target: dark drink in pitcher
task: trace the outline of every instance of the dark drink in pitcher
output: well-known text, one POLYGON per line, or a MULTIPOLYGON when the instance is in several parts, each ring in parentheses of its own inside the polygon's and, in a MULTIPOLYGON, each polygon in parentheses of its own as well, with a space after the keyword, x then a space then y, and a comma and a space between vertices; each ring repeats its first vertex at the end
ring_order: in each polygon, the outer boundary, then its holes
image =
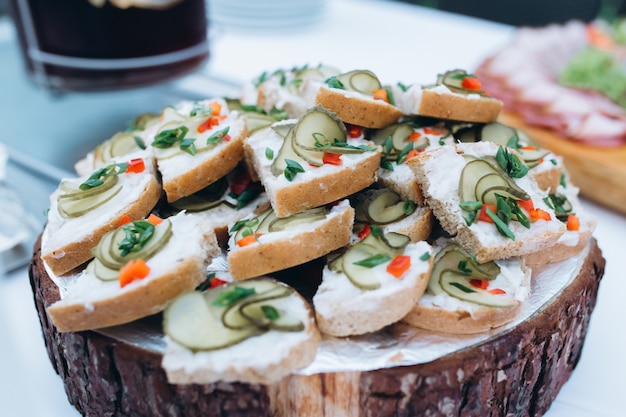
POLYGON ((36 84, 56 90, 69 91, 107 90, 147 85, 175 78, 195 70, 207 60, 209 54, 205 0, 11 0, 10 5, 27 69, 36 84))

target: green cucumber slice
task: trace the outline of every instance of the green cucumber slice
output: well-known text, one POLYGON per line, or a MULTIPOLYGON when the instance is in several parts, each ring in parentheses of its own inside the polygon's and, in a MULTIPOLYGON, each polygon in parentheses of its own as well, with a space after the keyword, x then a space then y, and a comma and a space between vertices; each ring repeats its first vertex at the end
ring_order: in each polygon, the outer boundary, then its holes
POLYGON ((362 94, 371 95, 374 90, 381 89, 382 86, 377 76, 372 72, 368 70, 354 70, 349 72, 337 75, 336 77, 344 86, 346 90, 357 92, 362 94))
POLYGON ((192 350, 200 351, 222 349, 235 345, 250 337, 263 333, 265 331, 255 326, 251 326, 243 329, 232 329, 224 326, 221 320, 221 314, 224 308, 213 306, 212 303, 221 291, 210 291, 204 294, 194 291, 179 295, 168 305, 164 312, 163 329, 165 334, 173 340, 192 350))
POLYGON ((491 307, 511 307, 515 305, 514 299, 509 294, 502 294, 496 295, 490 293, 486 290, 474 287, 469 283, 469 279, 464 275, 451 270, 445 270, 441 272, 440 283, 443 290, 450 295, 461 300, 491 307))

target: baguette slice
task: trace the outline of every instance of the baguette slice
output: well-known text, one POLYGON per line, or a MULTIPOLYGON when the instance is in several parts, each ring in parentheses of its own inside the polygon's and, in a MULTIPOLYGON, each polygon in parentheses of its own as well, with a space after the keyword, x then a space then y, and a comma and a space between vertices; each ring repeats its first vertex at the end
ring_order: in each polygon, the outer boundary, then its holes
MULTIPOLYGON (((281 317, 285 315, 300 322, 303 327, 289 331, 280 331, 275 329, 265 330, 240 342, 226 347, 209 350, 191 349, 170 337, 166 337, 167 348, 161 363, 171 384, 207 384, 219 381, 226 382, 242 382, 254 384, 270 384, 278 381, 297 370, 306 366, 314 360, 321 339, 315 323, 311 306, 294 290, 289 296, 275 300, 269 300, 269 305, 275 307, 281 317)), ((264 277, 218 287, 208 292, 228 291, 235 286, 239 288, 247 288, 257 281, 274 281, 269 278, 264 277)), ((166 320, 172 315, 175 300, 165 313, 166 320)), ((189 320, 179 321, 179 326, 189 326, 189 320)), ((218 321, 218 326, 225 330, 224 324, 218 321)), ((167 326, 176 326, 178 323, 168 323, 167 326)), ((197 332, 202 333, 203 329, 199 327, 197 332)))
POLYGON ((473 221, 469 227, 466 220, 467 212, 460 208, 459 184, 462 171, 466 164, 465 154, 481 158, 497 155, 498 145, 488 142, 458 144, 453 147, 446 146, 429 152, 423 153, 407 162, 419 180, 425 199, 425 203, 432 208, 434 215, 447 233, 454 237, 455 241, 478 258, 479 262, 525 255, 545 249, 555 244, 565 231, 565 226, 557 219, 553 210, 547 206, 543 200, 547 195, 546 191, 540 190, 535 180, 527 175, 513 181, 531 197, 534 206, 550 214, 550 220, 539 220, 531 223, 529 229, 516 221, 510 221, 509 227, 514 236, 514 240, 501 234, 493 223, 482 221, 473 221))
POLYGON ((402 320, 413 326, 442 333, 457 334, 472 334, 486 332, 509 323, 517 317, 528 298, 530 292, 531 270, 524 263, 523 258, 514 257, 508 259, 495 261, 501 272, 496 278, 489 282, 489 289, 503 290, 507 294, 495 296, 499 297, 506 296, 512 298, 512 304, 507 307, 497 307, 479 304, 459 299, 445 292, 435 295, 428 289, 410 312, 402 320))
POLYGON ((305 263, 325 255, 349 243, 354 220, 354 209, 350 206, 348 201, 344 200, 334 206, 319 220, 289 227, 283 230, 266 232, 257 235, 254 243, 243 246, 237 239, 237 232, 231 231, 227 258, 231 275, 235 280, 239 280, 263 275, 305 263))
POLYGON ((115 196, 98 207, 76 217, 67 218, 62 216, 59 210, 59 197, 66 193, 63 189, 65 183, 76 187, 87 180, 88 176, 75 179, 63 180, 60 186, 50 197, 50 209, 48 213, 48 221, 42 236, 42 257, 49 269, 56 275, 63 275, 76 268, 93 257, 91 249, 96 246, 105 233, 116 228, 126 216, 133 220, 141 219, 149 213, 156 205, 161 195, 161 188, 156 175, 152 159, 144 159, 145 171, 138 173, 127 173, 116 176, 121 190, 115 196))
POLYGON ((379 330, 402 319, 415 305, 426 289, 432 265, 432 248, 427 242, 410 243, 405 249, 403 255, 410 256, 410 268, 398 278, 385 271, 391 260, 372 268, 379 277, 380 288, 372 289, 363 289, 352 283, 345 273, 332 270, 327 264, 324 268, 322 282, 313 298, 317 324, 322 333, 339 337, 363 334, 379 330))
MULTIPOLYGON (((489 96, 478 90, 470 90, 462 88, 451 88, 440 80, 449 73, 447 73, 439 76, 439 80, 435 85, 425 86, 414 84, 406 88, 399 85, 389 86, 395 99, 396 104, 405 115, 415 115, 457 121, 476 123, 487 123, 496 121, 503 107, 503 102, 489 96)), ((472 78, 471 74, 463 73, 472 78)))
POLYGON ((146 261, 150 272, 145 278, 133 281, 122 287, 118 280, 105 281, 97 278, 90 266, 69 281, 62 299, 50 306, 48 312, 54 324, 60 332, 79 331, 107 327, 127 323, 162 311, 171 299, 183 292, 192 290, 206 278, 206 269, 211 259, 219 253, 219 249, 212 226, 205 220, 182 213, 166 219, 171 222, 173 234, 169 241, 156 254, 146 261))
POLYGON ((150 141, 162 179, 163 186, 168 202, 172 202, 201 190, 221 178, 237 166, 243 157, 243 138, 247 136, 246 120, 238 111, 229 111, 226 102, 222 99, 214 99, 197 102, 185 101, 172 108, 166 108, 155 135, 150 141), (194 140, 193 145, 183 142, 186 140, 194 140), (169 140, 159 140, 168 136, 168 132, 172 132, 169 136, 169 140), (181 129, 188 129, 185 133, 181 133, 181 129), (170 139, 175 135, 177 140, 170 139))
MULTIPOLYGON (((551 193, 551 198, 559 202, 564 197, 567 201, 562 204, 567 213, 575 216, 579 223, 579 228, 575 230, 575 226, 569 227, 554 245, 546 250, 535 252, 524 256, 525 264, 531 267, 560 262, 582 251, 588 244, 597 225, 597 219, 585 210, 578 197, 579 189, 567 181, 564 186, 560 186, 555 193, 551 193)), ((564 215, 562 220, 567 224, 567 215, 564 215)))
MULTIPOLYGON (((246 159, 253 168, 263 185, 277 216, 286 217, 314 207, 318 207, 339 200, 365 188, 376 182, 380 160, 380 150, 371 150, 360 153, 351 153, 341 154, 341 165, 325 164, 318 167, 312 166, 303 160, 299 162, 304 171, 296 174, 290 182, 283 173, 275 175, 272 171, 274 160, 279 157, 279 152, 285 140, 272 127, 258 132, 245 140, 244 148, 246 159), (267 155, 268 150, 272 151, 273 157, 269 159, 267 155)), ((372 145, 361 138, 348 140, 351 145, 372 145)), ((273 125, 276 126, 294 124, 296 120, 290 120, 273 125)))
POLYGON ((334 112, 346 123, 369 128, 382 128, 391 125, 400 119, 403 114, 401 109, 383 100, 376 99, 372 96, 356 92, 335 88, 331 88, 322 84, 319 89, 315 98, 315 103, 334 112))

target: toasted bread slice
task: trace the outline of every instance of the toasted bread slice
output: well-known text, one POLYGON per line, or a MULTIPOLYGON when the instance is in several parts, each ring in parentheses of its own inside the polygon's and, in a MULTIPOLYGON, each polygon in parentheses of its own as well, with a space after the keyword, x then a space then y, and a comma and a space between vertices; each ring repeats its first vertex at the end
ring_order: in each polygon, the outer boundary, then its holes
POLYGON ((314 102, 334 112, 346 123, 369 128, 382 128, 391 125, 400 119, 403 114, 401 109, 383 100, 377 99, 371 96, 356 92, 335 88, 330 88, 322 85, 319 89, 314 102))
POLYGON ((185 101, 172 108, 165 109, 155 135, 149 143, 153 150, 162 179, 163 186, 168 202, 172 202, 201 190, 221 178, 237 166, 243 157, 243 138, 247 136, 246 120, 238 111, 230 111, 225 101, 221 99, 213 99, 197 102, 185 101))
MULTIPOLYGON (((481 292, 492 299, 483 300, 479 303, 458 298, 445 291, 439 292, 435 295, 429 288, 409 313, 404 317, 403 321, 416 327, 444 333, 459 334, 471 334, 485 332, 504 325, 514 320, 518 315, 529 297, 530 289, 531 271, 525 265, 521 258, 515 257, 507 259, 495 261, 499 269, 499 274, 494 278, 487 280, 462 280, 464 289, 460 293, 477 293, 481 292), (490 300, 493 304, 489 305, 490 300)), ((436 265, 431 280, 436 272, 436 265)), ((438 246, 437 251, 442 249, 438 246)))
POLYGON ((332 163, 324 163, 320 166, 314 166, 295 155, 284 158, 281 154, 284 147, 289 146, 284 138, 275 130, 276 126, 291 126, 297 121, 291 120, 277 124, 271 128, 260 131, 248 138, 245 142, 244 147, 246 158, 262 182, 277 216, 286 217, 314 207, 318 207, 338 200, 367 187, 376 181, 380 160, 380 150, 361 138, 351 139, 347 143, 352 146, 366 146, 368 150, 358 150, 354 153, 345 153, 340 155, 339 160, 332 163), (287 168, 276 169, 277 164, 282 161, 296 161, 303 172, 299 171, 290 177, 287 168), (268 158, 268 149, 272 155, 268 158))
MULTIPOLYGON (((548 219, 539 219, 530 223, 528 228, 514 219, 508 225, 511 236, 507 236, 498 229, 495 224, 487 221, 468 221, 473 213, 462 208, 461 202, 460 191, 464 189, 460 185, 462 175, 469 158, 494 158, 500 146, 487 142, 459 144, 453 147, 447 146, 421 154, 407 162, 419 180, 424 195, 426 205, 430 206, 443 229, 468 251, 474 253, 480 263, 495 259, 501 259, 533 253, 554 245, 565 231, 565 226, 556 217, 554 211, 543 202, 548 193, 541 190, 534 179, 528 175, 514 179, 505 174, 501 176, 514 184, 528 196, 536 208, 547 214, 548 219)), ((480 178, 473 178, 474 184, 480 178)), ((479 206, 485 201, 478 201, 479 206)), ((476 201, 476 197, 469 199, 476 201)))
POLYGON ((123 286, 118 279, 104 280, 98 277, 94 269, 96 260, 92 261, 83 271, 68 281, 63 297, 48 308, 48 312, 57 330, 63 332, 95 329, 122 324, 160 312, 172 298, 183 292, 192 290, 205 279, 207 266, 213 256, 217 255, 219 251, 213 228, 207 221, 181 213, 163 221, 171 223, 172 236, 154 255, 145 261, 149 269, 148 273, 144 278, 135 280, 123 286))
POLYGON ((324 208, 314 209, 315 213, 307 212, 285 218, 272 218, 275 212, 271 209, 259 218, 253 220, 247 224, 245 219, 238 222, 238 228, 232 227, 227 257, 232 277, 237 280, 260 276, 301 264, 325 255, 349 243, 354 221, 354 210, 347 200, 343 200, 329 210, 324 208), (274 219, 279 221, 271 226, 274 219), (249 231, 244 229, 250 227, 249 231))
MULTIPOLYGON (((205 349, 200 348, 192 349, 171 337, 180 335, 182 327, 190 326, 189 321, 175 311, 177 300, 173 301, 171 305, 165 313, 165 329, 172 327, 171 335, 166 338, 167 348, 162 360, 162 364, 169 382, 175 384, 207 384, 219 381, 226 382, 242 382, 256 384, 270 384, 278 381, 297 370, 306 366, 314 360, 321 339, 315 323, 311 306, 294 290, 287 295, 279 298, 266 299, 264 307, 269 308, 276 312, 274 322, 279 321, 285 317, 293 323, 279 331, 277 326, 262 327, 240 341, 227 342, 222 346, 205 349), (177 318, 184 318, 176 322, 167 322, 177 318)), ((271 279, 264 277, 226 285, 210 290, 203 295, 210 305, 214 292, 232 292, 232 288, 247 289, 271 279)), ((196 341, 198 333, 206 333, 202 327, 207 327, 199 319, 195 321, 198 326, 192 337, 196 341)), ((211 325, 221 328, 219 333, 228 335, 225 325, 220 321, 211 325)), ((211 315, 193 314, 211 321, 217 314, 211 315)), ((244 303, 255 294, 239 299, 244 303)), ((288 288, 285 284, 276 283, 282 287, 288 288)))
POLYGON ((441 82, 432 86, 424 86, 413 84, 407 88, 394 85, 389 87, 393 93, 396 105, 401 109, 405 115, 416 115, 456 121, 476 123, 487 123, 496 121, 503 107, 503 102, 487 95, 483 92, 451 87, 441 82))
POLYGON ((376 273, 378 288, 363 288, 359 282, 360 276, 354 275, 350 279, 345 270, 346 266, 340 271, 335 270, 328 265, 324 266, 322 282, 313 298, 317 323, 321 332, 330 335, 339 337, 363 334, 379 330, 402 319, 415 305, 426 289, 432 265, 432 248, 427 242, 409 243, 401 254, 410 258, 410 267, 399 276, 392 275, 387 269, 394 259, 390 257, 388 261, 367 270, 367 273, 376 273))
MULTIPOLYGON (((152 159, 143 160, 145 168, 143 172, 135 173, 123 173, 113 177, 118 181, 113 187, 100 194, 105 195, 111 192, 111 198, 99 202, 93 199, 91 203, 76 203, 71 194, 77 192, 79 185, 88 181, 88 176, 75 179, 63 180, 60 186, 50 197, 50 209, 48 213, 48 221, 42 236, 42 257, 49 269, 56 275, 64 275, 92 258, 91 249, 96 246, 105 233, 116 228, 126 216, 133 220, 141 219, 155 207, 161 195, 161 188, 157 178, 152 159), (61 214, 67 204, 76 206, 71 208, 72 214, 61 214), (89 209, 81 210, 75 204, 86 204, 89 209)), ((86 196, 84 202, 92 197, 86 196)), ((98 190, 97 186, 91 190, 98 190)))

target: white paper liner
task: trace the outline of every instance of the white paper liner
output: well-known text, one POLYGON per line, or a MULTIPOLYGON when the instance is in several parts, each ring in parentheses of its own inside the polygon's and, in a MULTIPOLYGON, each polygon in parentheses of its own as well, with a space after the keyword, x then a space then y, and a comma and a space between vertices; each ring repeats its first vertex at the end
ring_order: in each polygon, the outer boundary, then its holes
MULTIPOLYGON (((517 319, 513 322, 489 332, 473 335, 449 335, 419 329, 400 323, 388 327, 378 332, 356 337, 338 338, 324 336, 314 361, 307 367, 295 373, 302 375, 321 373, 356 371, 367 371, 391 367, 413 365, 430 362, 457 351, 473 346, 507 332, 531 316, 543 310, 577 277, 590 250, 591 244, 582 252, 562 262, 542 267, 533 271, 533 278, 530 297, 517 319)), ((122 342, 161 354, 165 352, 166 346, 159 322, 153 318, 97 331, 97 332, 122 342)))

